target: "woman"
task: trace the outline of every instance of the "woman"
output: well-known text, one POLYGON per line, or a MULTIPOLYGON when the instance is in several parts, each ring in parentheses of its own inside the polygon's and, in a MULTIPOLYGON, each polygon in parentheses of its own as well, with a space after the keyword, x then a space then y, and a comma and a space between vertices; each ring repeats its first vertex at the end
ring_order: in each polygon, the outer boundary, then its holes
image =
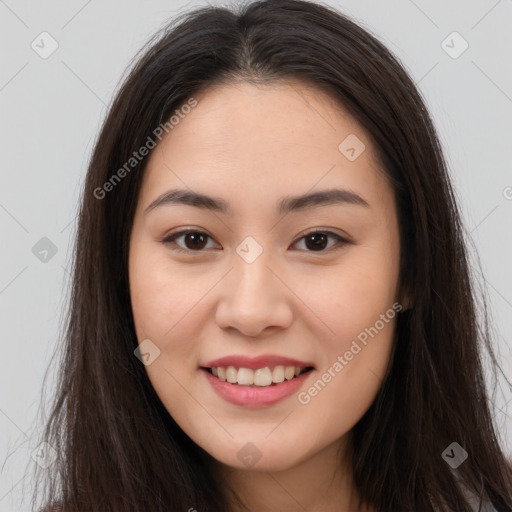
POLYGON ((512 468, 498 443, 488 403, 479 349, 482 340, 492 355, 488 334, 479 325, 460 217, 435 130, 417 89, 398 61, 374 37, 346 17, 319 4, 297 0, 261 1, 245 4, 238 12, 208 6, 183 16, 151 42, 124 82, 104 123, 89 166, 79 218, 72 299, 58 396, 44 438, 61 456, 51 468, 45 509, 72 511, 124 510, 177 511, 429 511, 512 510, 512 468))

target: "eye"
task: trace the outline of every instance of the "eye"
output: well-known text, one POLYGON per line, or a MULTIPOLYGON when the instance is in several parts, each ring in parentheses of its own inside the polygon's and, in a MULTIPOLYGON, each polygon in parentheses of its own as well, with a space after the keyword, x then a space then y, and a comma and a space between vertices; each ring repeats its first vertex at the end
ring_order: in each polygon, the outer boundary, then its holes
POLYGON ((172 249, 181 252, 200 252, 205 247, 207 239, 212 238, 204 232, 196 230, 182 230, 171 235, 162 240, 162 243, 166 244, 171 244, 173 245, 172 249), (183 237, 185 247, 182 247, 174 241, 183 237))
MULTIPOLYGON (((161 241, 166 245, 173 245, 172 249, 181 252, 201 252, 207 245, 207 241, 212 238, 205 232, 197 230, 182 230, 166 237, 161 241), (184 247, 175 241, 183 238, 184 247)), ((327 248, 329 238, 333 239, 342 246, 351 242, 336 234, 330 231, 312 231, 303 235, 294 245, 303 240, 309 252, 326 252, 330 251, 335 243, 327 248)))
POLYGON ((345 245, 349 243, 346 239, 335 233, 330 231, 312 231, 305 234, 300 238, 296 244, 303 240, 306 247, 311 250, 306 252, 327 252, 331 250, 334 244, 330 245, 327 250, 325 250, 328 243, 328 238, 334 239, 341 246, 345 245))

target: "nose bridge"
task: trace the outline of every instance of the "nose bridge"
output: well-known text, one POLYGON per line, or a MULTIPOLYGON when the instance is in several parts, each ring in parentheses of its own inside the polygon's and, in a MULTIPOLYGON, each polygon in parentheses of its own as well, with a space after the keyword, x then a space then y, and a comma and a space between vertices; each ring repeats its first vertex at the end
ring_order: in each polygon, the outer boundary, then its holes
POLYGON ((233 263, 233 270, 227 277, 222 295, 222 299, 217 311, 217 321, 220 327, 233 327, 245 334, 254 336, 267 327, 272 326, 279 326, 284 327, 290 322, 292 317, 287 298, 287 289, 273 273, 271 253, 265 249, 253 239, 249 240, 245 239, 237 248, 233 263))
POLYGON ((253 307, 257 307, 261 314, 266 308, 271 306, 272 298, 275 293, 275 278, 272 273, 268 268, 271 264, 270 251, 258 250, 249 242, 243 242, 237 249, 237 255, 234 262, 235 272, 233 273, 230 294, 237 304, 241 312, 245 310, 254 311, 253 307))

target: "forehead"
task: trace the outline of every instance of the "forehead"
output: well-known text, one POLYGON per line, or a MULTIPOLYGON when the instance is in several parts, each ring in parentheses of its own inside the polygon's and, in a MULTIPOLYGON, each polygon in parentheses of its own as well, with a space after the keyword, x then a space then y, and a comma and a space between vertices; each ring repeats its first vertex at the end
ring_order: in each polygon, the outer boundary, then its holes
POLYGON ((283 153, 287 157, 293 157, 294 148, 297 155, 303 156, 300 147, 306 146, 312 158, 318 158, 320 152, 337 150, 339 142, 349 134, 359 134, 360 138, 366 138, 362 128, 334 99, 321 90, 300 82, 292 81, 281 81, 264 85, 256 85, 245 82, 214 86, 195 95, 198 105, 175 126, 164 142, 166 148, 176 150, 178 145, 185 150, 193 148, 236 154, 252 154, 261 158, 271 153, 276 157, 283 153))
POLYGON ((351 189, 378 189, 382 180, 370 141, 364 130, 330 95, 310 85, 295 81, 281 81, 270 84, 256 85, 244 82, 214 86, 194 95, 197 105, 181 118, 152 152, 145 173, 142 194, 146 202, 167 189, 176 188, 189 188, 197 192, 210 192, 216 196, 232 196, 233 191, 239 191, 237 197, 245 200, 252 196, 260 203, 274 195, 281 197, 296 191, 296 196, 318 188, 323 189, 343 185, 351 189))

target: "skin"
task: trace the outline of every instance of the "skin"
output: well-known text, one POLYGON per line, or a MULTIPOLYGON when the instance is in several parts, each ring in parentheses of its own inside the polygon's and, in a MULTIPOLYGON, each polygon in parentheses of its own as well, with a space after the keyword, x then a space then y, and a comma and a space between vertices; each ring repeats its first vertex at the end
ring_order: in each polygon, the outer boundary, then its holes
POLYGON ((138 340, 151 339, 161 354, 145 369, 164 406, 189 437, 218 461, 220 472, 252 510, 358 511, 348 452, 351 429, 369 408, 378 391, 389 363, 396 318, 389 321, 308 404, 299 403, 296 393, 273 406, 251 409, 227 403, 213 390, 199 366, 220 356, 275 354, 313 362, 315 368, 299 391, 308 390, 349 348, 359 333, 370 327, 397 302, 405 307, 398 289, 400 244, 394 192, 380 169, 371 142, 361 126, 327 94, 299 81, 280 81, 267 86, 244 83, 218 85, 194 96, 199 104, 164 137, 150 155, 138 201, 130 242, 129 269, 132 306, 138 340), (347 189, 360 195, 370 205, 335 204, 279 215, 275 207, 280 198, 333 188, 347 189), (186 205, 164 205, 145 213, 146 208, 161 194, 176 187, 225 199, 231 204, 231 216, 186 205), (264 251, 253 263, 247 263, 235 250, 247 235, 253 237, 264 251), (331 237, 326 240, 326 248, 318 250, 304 238, 304 232, 328 230, 350 241, 344 244, 331 237), (337 147, 350 134, 355 134, 367 148, 352 162, 337 147), (256 447, 262 458, 251 467, 240 461, 236 453, 249 442, 256 447), (208 234, 202 243, 183 235, 173 242, 162 242, 165 237, 187 227, 208 234), (176 246, 189 252, 176 252, 176 246))

